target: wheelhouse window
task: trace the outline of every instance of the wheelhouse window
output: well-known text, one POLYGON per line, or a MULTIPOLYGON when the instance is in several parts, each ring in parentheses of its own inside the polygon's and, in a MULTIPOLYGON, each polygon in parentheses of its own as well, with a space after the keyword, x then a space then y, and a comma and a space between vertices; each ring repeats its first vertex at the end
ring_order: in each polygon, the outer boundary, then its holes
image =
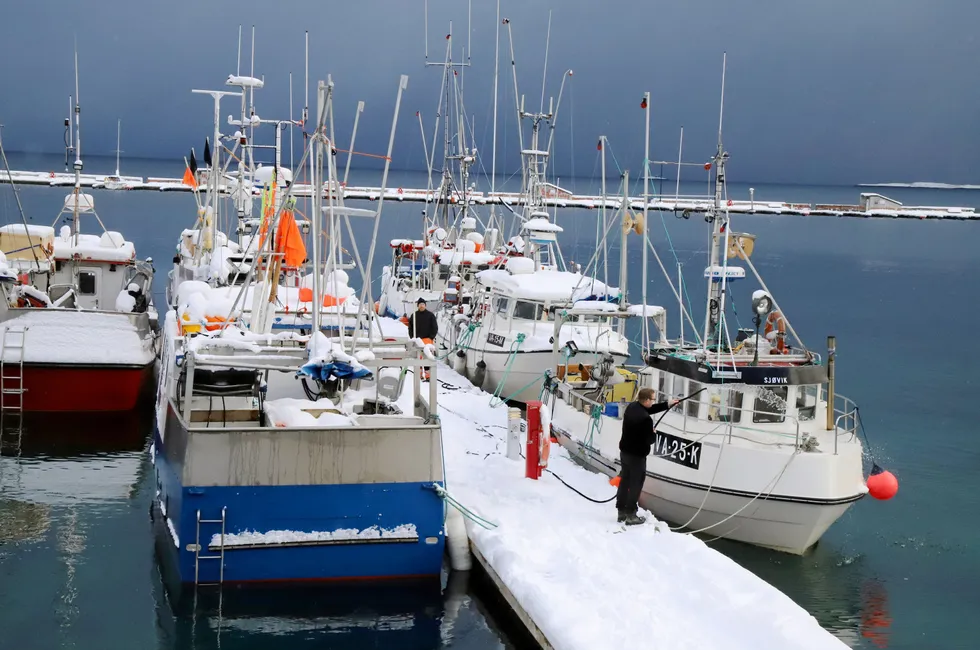
POLYGON ((669 399, 670 382, 669 381, 666 373, 658 372, 659 376, 658 383, 658 393, 657 397, 659 401, 663 401, 669 399))
POLYGON ((508 310, 509 298, 497 296, 494 300, 494 310, 497 314, 506 315, 508 310))
POLYGON ((96 274, 89 271, 81 271, 79 274, 78 286, 80 295, 96 295, 96 274))
POLYGON ((755 400, 753 418, 753 423, 780 423, 784 421, 789 387, 785 386, 764 387, 760 386, 755 400))
MULTIPOLYGON (((697 418, 699 414, 701 402, 700 401, 701 395, 699 394, 686 400, 686 409, 688 417, 697 418)), ((688 381, 688 394, 693 395, 702 389, 702 387, 700 383, 693 381, 688 381)))
POLYGON ((514 310, 513 318, 527 320, 540 320, 544 309, 543 304, 534 302, 524 301, 517 301, 514 310))
POLYGON ((708 420, 730 423, 736 423, 740 420, 743 395, 741 391, 727 389, 723 389, 719 392, 711 395, 708 416, 708 420))
POLYGON ((817 391, 818 387, 814 385, 806 385, 797 387, 797 393, 796 406, 798 410, 798 416, 800 421, 809 421, 814 419, 816 411, 817 395, 817 391))

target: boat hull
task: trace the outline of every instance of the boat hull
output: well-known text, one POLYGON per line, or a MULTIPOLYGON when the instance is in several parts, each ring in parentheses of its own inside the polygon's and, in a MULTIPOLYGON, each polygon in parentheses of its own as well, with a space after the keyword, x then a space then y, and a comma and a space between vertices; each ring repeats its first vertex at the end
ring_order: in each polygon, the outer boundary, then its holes
MULTIPOLYGON (((555 355, 552 349, 537 351, 521 351, 512 354, 509 350, 501 351, 479 350, 470 348, 466 350, 465 374, 472 382, 476 377, 476 364, 482 360, 486 365, 485 378, 480 388, 488 392, 497 394, 500 398, 523 403, 540 398, 545 369, 550 368, 554 369, 555 355)), ((595 362, 596 353, 587 351, 582 351, 568 358, 567 364, 572 365, 579 363, 590 365, 595 362)), ((612 354, 615 364, 622 364, 627 359, 626 355, 612 354)), ((446 362, 454 361, 451 356, 446 362)))
MULTIPOLYGON (((654 458, 648 460, 647 472, 638 504, 655 514, 658 518, 691 531, 700 531, 713 538, 723 538, 797 555, 804 555, 862 494, 840 499, 824 500, 753 494, 677 480, 650 469, 664 462, 654 458)), ((586 447, 563 430, 554 428, 559 443, 588 467, 611 477, 620 474, 620 463, 586 447)))
MULTIPOLYGON (((122 365, 102 364, 96 365, 24 363, 23 368, 23 411, 37 413, 102 412, 106 413, 130 411, 136 408, 150 383, 153 372, 153 364, 139 365, 122 365)), ((16 407, 18 396, 13 394, 0 394, 4 408, 16 407)), ((4 388, 15 388, 19 382, 6 378, 1 381, 4 388)), ((13 364, 9 364, 4 371, 9 378, 14 373, 13 364)))
MULTIPOLYGON (((439 576, 445 547, 445 505, 434 489, 434 484, 442 485, 441 472, 432 480, 403 480, 328 482, 317 476, 335 473, 357 463, 358 450, 348 450, 314 431, 295 433, 283 428, 275 432, 276 441, 248 439, 243 434, 225 449, 217 429, 211 439, 179 429, 181 421, 168 408, 166 436, 155 435, 154 464, 157 492, 152 508, 161 559, 175 581, 181 584, 379 580, 439 576), (210 473, 211 461, 226 465, 236 479, 195 480, 185 485, 185 477, 210 473), (296 464, 296 448, 317 461, 298 473, 286 467, 296 464), (296 480, 281 481, 282 474, 308 474, 315 478, 302 485, 296 480), (272 445, 268 454, 256 450, 264 444, 272 445), (224 540, 224 559, 202 559, 196 555, 220 558, 224 540), (225 537, 221 537, 223 509, 225 537)), ((374 446, 381 447, 387 443, 379 439, 374 446)))

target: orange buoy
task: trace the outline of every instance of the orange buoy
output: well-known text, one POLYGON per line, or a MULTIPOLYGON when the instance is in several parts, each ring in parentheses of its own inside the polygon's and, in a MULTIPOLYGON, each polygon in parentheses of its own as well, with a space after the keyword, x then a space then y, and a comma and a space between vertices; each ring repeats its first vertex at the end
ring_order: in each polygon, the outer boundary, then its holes
POLYGON ((888 500, 895 496, 898 490, 898 483, 897 479, 891 472, 883 470, 875 464, 869 477, 866 482, 870 495, 875 498, 881 500, 888 500))
POLYGON ((299 302, 312 302, 313 298, 313 293, 311 288, 305 287, 301 287, 299 290, 299 302))
POLYGON ((620 484, 621 479, 619 475, 616 476, 609 479, 610 486, 611 485, 618 488, 620 484))

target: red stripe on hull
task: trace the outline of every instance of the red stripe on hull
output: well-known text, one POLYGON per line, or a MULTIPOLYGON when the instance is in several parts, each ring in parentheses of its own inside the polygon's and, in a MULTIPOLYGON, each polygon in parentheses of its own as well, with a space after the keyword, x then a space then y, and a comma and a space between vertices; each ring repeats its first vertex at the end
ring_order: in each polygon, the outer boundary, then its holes
MULTIPOLYGON (((146 366, 90 366, 46 364, 24 364, 23 369, 23 411, 28 412, 121 412, 135 409, 153 373, 153 363, 146 366)), ((7 364, 4 372, 7 376, 0 383, 6 389, 15 388, 19 382, 8 377, 16 373, 14 364, 7 364)), ((1 394, 0 398, 6 408, 16 407, 18 397, 14 394, 1 394)))

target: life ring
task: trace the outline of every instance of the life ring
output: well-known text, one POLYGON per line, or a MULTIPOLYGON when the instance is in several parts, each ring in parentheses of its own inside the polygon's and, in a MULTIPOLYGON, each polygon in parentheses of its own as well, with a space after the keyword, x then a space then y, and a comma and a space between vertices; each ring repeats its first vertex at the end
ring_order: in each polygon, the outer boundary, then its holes
POLYGON ((52 171, 48 173, 50 178, 55 178, 55 172, 52 171))
POLYGON ((786 349, 785 340, 786 326, 785 319, 778 310, 771 311, 767 318, 765 328, 765 335, 767 336, 775 330, 776 334, 776 352, 782 354, 786 349))
POLYGON ((400 196, 401 195, 404 193, 403 188, 399 187, 397 190, 397 192, 400 196))

